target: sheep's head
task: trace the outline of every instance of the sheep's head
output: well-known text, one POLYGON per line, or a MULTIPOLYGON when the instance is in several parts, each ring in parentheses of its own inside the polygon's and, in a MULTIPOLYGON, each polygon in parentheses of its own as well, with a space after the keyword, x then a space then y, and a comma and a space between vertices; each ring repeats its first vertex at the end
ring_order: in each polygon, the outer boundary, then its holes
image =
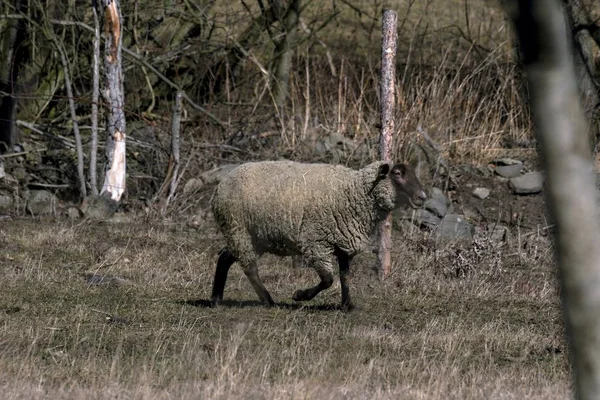
POLYGON ((420 208, 424 203, 427 197, 412 167, 406 164, 399 163, 395 164, 385 162, 378 165, 376 178, 373 189, 373 194, 379 207, 387 211, 397 208, 408 203, 413 208, 420 208))

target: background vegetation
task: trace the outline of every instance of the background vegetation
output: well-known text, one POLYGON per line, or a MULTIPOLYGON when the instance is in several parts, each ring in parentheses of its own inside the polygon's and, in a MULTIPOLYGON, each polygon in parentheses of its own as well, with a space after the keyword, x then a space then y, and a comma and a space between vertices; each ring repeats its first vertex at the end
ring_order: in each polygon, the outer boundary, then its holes
MULTIPOLYGON (((17 219, 0 221, 0 387, 5 398, 457 398, 564 398, 572 393, 552 246, 547 236, 551 229, 540 196, 514 198, 504 182, 472 178, 491 160, 507 156, 524 160, 530 170, 538 163, 524 83, 509 23, 498 1, 450 0, 412 0, 397 2, 352 0, 284 2, 183 0, 156 2, 139 0, 121 3, 123 18, 124 74, 128 143, 128 196, 122 205, 121 224, 17 219), (216 253, 222 242, 206 213, 212 186, 183 194, 184 184, 159 223, 152 207, 169 169, 172 103, 179 88, 187 93, 182 122, 182 184, 217 165, 257 159, 285 158, 362 165, 375 158, 379 129, 380 18, 383 7, 396 9, 399 17, 395 157, 415 164, 429 190, 434 184, 448 192, 455 205, 467 204, 481 214, 483 225, 505 223, 510 230, 500 244, 484 235, 470 248, 440 243, 429 233, 415 228, 394 236, 393 275, 381 284, 372 272, 373 254, 363 254, 353 267, 352 290, 362 310, 350 315, 337 311, 339 284, 305 306, 290 302, 294 290, 314 283, 314 271, 288 267, 291 260, 265 259, 260 273, 280 307, 268 310, 254 303, 255 295, 239 268, 232 268, 224 308, 206 308, 216 253), (267 9, 277 4, 297 5, 298 27, 290 47, 288 87, 282 101, 279 76, 288 12, 267 9), (483 183, 493 190, 487 208, 472 197, 472 188, 483 183)), ((91 4, 72 1, 1 0, 0 5, 2 44, 8 41, 7 29, 16 25, 18 46, 10 59, 19 79, 2 76, 0 113, 11 98, 17 100, 15 148, 4 154, 3 167, 19 181, 15 196, 28 187, 52 187, 62 200, 78 202, 75 144, 59 47, 67 56, 85 152, 89 156, 93 20, 91 4)), ((591 0, 582 2, 594 23, 600 17, 591 0)), ((10 190, 3 179, 0 191, 10 190)), ((3 117, 0 134, 7 132, 3 117)))

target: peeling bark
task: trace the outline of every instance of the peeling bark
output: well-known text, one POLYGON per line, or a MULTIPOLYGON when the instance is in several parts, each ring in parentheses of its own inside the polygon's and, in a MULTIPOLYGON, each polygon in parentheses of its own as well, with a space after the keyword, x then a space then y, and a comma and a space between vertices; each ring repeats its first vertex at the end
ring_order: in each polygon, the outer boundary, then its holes
POLYGON ((123 77, 121 63, 121 55, 122 41, 121 28, 122 30, 120 7, 117 0, 102 0, 105 18, 104 22, 106 35, 104 63, 105 81, 104 97, 109 109, 107 113, 107 128, 108 136, 106 146, 106 156, 107 160, 104 180, 101 195, 108 194, 112 200, 119 202, 126 188, 126 123, 124 109, 123 77))

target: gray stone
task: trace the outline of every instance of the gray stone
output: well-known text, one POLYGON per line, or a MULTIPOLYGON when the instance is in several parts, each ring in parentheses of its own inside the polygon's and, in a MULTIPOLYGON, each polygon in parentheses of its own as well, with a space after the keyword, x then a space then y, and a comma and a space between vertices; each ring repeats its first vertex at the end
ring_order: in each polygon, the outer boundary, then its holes
POLYGON ((492 161, 493 164, 500 166, 504 166, 520 164, 522 165, 522 161, 514 159, 508 158, 500 158, 492 161))
POLYGON ((474 238, 489 238, 492 242, 497 243, 501 243, 507 241, 509 233, 508 227, 504 225, 496 223, 489 223, 483 226, 477 226, 475 229, 476 233, 474 238))
POLYGON ((197 191, 204 187, 204 183, 202 179, 196 178, 191 178, 191 179, 187 181, 183 189, 183 193, 186 194, 192 193, 197 191))
POLYGON ((83 213, 85 217, 94 220, 106 220, 114 215, 118 208, 118 203, 107 196, 103 195, 99 195, 101 196, 87 198, 84 202, 84 206, 82 208, 83 213))
POLYGON ((357 146, 352 140, 347 138, 341 134, 336 132, 332 132, 329 136, 328 140, 330 147, 344 151, 352 151, 356 150, 357 146))
POLYGON ((27 182, 31 179, 29 175, 24 167, 17 167, 12 169, 12 174, 13 178, 20 182, 27 182))
POLYGON ((31 214, 36 215, 46 215, 53 214, 55 210, 57 201, 56 197, 50 192, 46 190, 31 190, 29 193, 29 197, 27 203, 27 209, 31 214))
POLYGON ((415 211, 413 222, 418 226, 424 226, 430 228, 434 228, 441 223, 442 219, 433 213, 427 210, 423 209, 419 209, 415 211))
POLYGON ((6 176, 5 167, 4 169, 4 164, 1 160, 0 163, 0 179, 4 179, 4 177, 6 176))
POLYGON ((237 164, 225 164, 218 167, 208 171, 203 172, 200 176, 205 185, 218 184, 227 174, 239 165, 237 164))
POLYGON ((79 208, 75 207, 69 207, 67 211, 67 218, 71 221, 75 221, 81 218, 82 214, 79 208))
POLYGON ((475 231, 474 226, 465 220, 464 216, 455 214, 448 214, 443 219, 441 223, 436 230, 437 237, 442 240, 463 241, 472 241, 475 231))
POLYGON ((442 218, 446 215, 448 208, 449 201, 443 191, 439 189, 434 187, 431 191, 430 195, 428 199, 425 204, 425 209, 429 211, 438 217, 442 218))
POLYGON ((12 209, 14 202, 14 198, 10 195, 4 194, 0 194, 0 212, 4 212, 9 211, 12 209))
POLYGON ((496 174, 506 178, 511 178, 519 176, 523 167, 523 163, 519 162, 515 164, 505 165, 500 165, 495 168, 495 172, 496 174))
POLYGON ((480 187, 473 189, 472 195, 482 200, 486 198, 490 195, 490 190, 486 188, 480 187))
POLYGON ((489 223, 487 228, 489 237, 494 241, 497 242, 503 242, 507 240, 509 231, 508 227, 507 227, 503 225, 493 223, 489 223))
POLYGON ((544 173, 540 171, 528 173, 518 177, 512 178, 509 181, 509 186, 513 193, 518 194, 533 194, 540 193, 542 190, 545 178, 544 173))

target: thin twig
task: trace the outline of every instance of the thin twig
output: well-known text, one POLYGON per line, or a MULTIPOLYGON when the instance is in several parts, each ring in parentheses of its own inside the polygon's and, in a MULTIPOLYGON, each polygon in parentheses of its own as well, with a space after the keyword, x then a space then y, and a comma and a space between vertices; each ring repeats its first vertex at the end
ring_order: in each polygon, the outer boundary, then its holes
POLYGON ((73 149, 76 148, 75 144, 69 139, 59 135, 56 135, 45 132, 36 127, 31 123, 24 121, 20 120, 16 120, 16 124, 19 126, 24 127, 36 133, 47 137, 51 139, 59 142, 66 147, 73 149))
POLYGON ((71 82, 68 62, 66 52, 62 44, 58 40, 54 32, 48 32, 51 40, 55 45, 60 55, 61 61, 63 66, 64 78, 68 99, 72 121, 77 153, 77 168, 80 187, 80 192, 82 197, 86 197, 86 182, 84 172, 83 147, 77 119, 71 82))
POLYGON ((7 154, 3 155, 0 155, 0 159, 3 159, 25 155, 38 152, 43 152, 49 150, 46 148, 40 148, 42 149, 37 149, 33 150, 20 152, 7 154))

